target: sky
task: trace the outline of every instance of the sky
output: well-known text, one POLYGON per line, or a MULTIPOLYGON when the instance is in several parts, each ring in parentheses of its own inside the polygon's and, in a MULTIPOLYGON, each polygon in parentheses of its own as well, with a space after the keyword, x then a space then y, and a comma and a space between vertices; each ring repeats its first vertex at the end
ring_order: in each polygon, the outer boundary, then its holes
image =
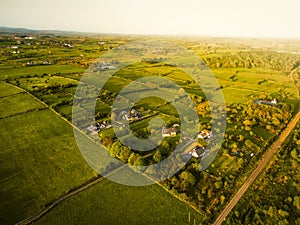
POLYGON ((299 27, 300 19, 300 0, 294 0, 178 0, 63 0, 0 0, 0 26, 21 27, 35 29, 78 31, 104 33, 127 34, 151 34, 174 35, 188 35, 226 37, 263 37, 286 38, 300 38, 300 31, 299 27))

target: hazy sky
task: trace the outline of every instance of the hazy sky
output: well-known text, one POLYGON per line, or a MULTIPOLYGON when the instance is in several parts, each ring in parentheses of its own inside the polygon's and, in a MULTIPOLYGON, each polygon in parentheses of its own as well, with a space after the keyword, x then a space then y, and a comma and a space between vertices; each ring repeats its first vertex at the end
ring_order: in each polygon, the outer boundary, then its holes
POLYGON ((300 38, 300 0, 294 0, 179 0, 74 0, 70 1, 54 0, 0 0, 0 25, 5 26, 21 27, 37 29, 52 29, 109 33, 165 34, 178 35, 224 36, 253 37, 296 37, 300 38))

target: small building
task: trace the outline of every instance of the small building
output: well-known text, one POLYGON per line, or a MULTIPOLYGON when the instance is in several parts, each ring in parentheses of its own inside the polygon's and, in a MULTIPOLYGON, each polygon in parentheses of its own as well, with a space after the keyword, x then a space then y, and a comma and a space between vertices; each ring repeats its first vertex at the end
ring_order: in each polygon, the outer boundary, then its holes
POLYGON ((42 65, 51 65, 51 61, 50 60, 46 60, 42 62, 42 65))
POLYGON ((162 137, 173 137, 177 135, 177 129, 174 127, 169 128, 163 127, 162 130, 162 137))
POLYGON ((264 100, 258 99, 260 100, 254 100, 253 103, 261 104, 270 105, 278 105, 278 101, 275 99, 271 100, 273 101, 264 100))
POLYGON ((123 120, 132 121, 138 120, 138 119, 142 118, 142 114, 136 110, 135 109, 131 109, 131 110, 127 115, 126 111, 122 111, 121 114, 123 120))
POLYGON ((90 126, 85 129, 88 131, 93 135, 99 134, 98 133, 98 128, 95 124, 91 124, 90 126))
POLYGON ((96 126, 99 131, 112 127, 112 126, 108 121, 104 120, 104 121, 96 123, 96 126))
POLYGON ((32 66, 36 65, 36 62, 34 61, 30 61, 25 64, 28 66, 32 66))
POLYGON ((205 151, 205 147, 203 146, 196 146, 196 147, 192 149, 189 153, 191 156, 192 154, 192 157, 196 158, 200 158, 204 156, 207 152, 205 151))
POLYGON ((37 37, 29 36, 25 36, 24 39, 27 40, 35 40, 36 38, 37 37))
POLYGON ((69 48, 73 48, 73 46, 72 45, 68 43, 65 43, 61 46, 69 48))
POLYGON ((212 131, 206 130, 201 131, 198 135, 198 139, 210 139, 212 136, 212 131))

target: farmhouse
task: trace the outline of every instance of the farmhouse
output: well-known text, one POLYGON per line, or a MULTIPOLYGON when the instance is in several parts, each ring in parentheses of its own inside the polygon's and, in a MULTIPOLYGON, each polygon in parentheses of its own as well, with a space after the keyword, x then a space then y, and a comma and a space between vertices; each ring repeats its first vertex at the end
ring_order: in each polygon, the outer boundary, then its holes
POLYGON ((210 139, 212 136, 212 132, 208 130, 204 130, 202 131, 198 134, 198 138, 201 139, 210 139))
POLYGON ((122 116, 122 119, 125 120, 130 121, 134 121, 139 119, 142 118, 142 114, 136 110, 135 109, 131 109, 130 113, 128 113, 128 114, 124 111, 121 112, 122 116))
POLYGON ((72 45, 68 43, 65 43, 61 46, 69 48, 73 48, 73 46, 72 45))
POLYGON ((208 154, 208 151, 205 151, 205 147, 203 146, 196 146, 196 147, 192 149, 189 153, 191 155, 193 155, 191 156, 195 158, 199 158, 203 157, 207 152, 208 154))
POLYGON ((91 124, 90 126, 85 129, 90 132, 90 134, 94 135, 98 134, 98 129, 96 125, 95 124, 91 124))
POLYGON ((30 61, 25 64, 28 66, 32 66, 36 65, 36 62, 34 61, 30 61))
POLYGON ((113 125, 109 124, 109 122, 105 120, 104 121, 96 123, 96 126, 99 131, 100 129, 100 131, 111 127, 113 125))
POLYGON ((169 128, 163 127, 162 130, 162 137, 173 137, 177 135, 177 129, 174 127, 169 128))
POLYGON ((51 61, 50 60, 46 60, 42 62, 42 65, 51 65, 51 61))
POLYGON ((259 104, 274 105, 278 105, 278 101, 275 99, 271 100, 273 101, 264 100, 258 99, 260 100, 255 100, 252 102, 259 104))

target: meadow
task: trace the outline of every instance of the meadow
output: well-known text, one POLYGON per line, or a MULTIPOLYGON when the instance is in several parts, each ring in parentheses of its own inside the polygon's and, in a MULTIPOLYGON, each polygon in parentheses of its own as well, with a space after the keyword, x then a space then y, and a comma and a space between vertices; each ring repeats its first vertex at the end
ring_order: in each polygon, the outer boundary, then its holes
POLYGON ((180 225, 192 223, 200 221, 202 216, 188 206, 168 193, 158 185, 154 185, 142 187, 137 187, 125 186, 106 180, 74 196, 63 202, 46 216, 42 218, 34 224, 39 225, 55 224, 60 225, 69 225, 76 224, 80 225, 95 224, 122 224, 126 225, 139 224, 151 225, 158 224, 176 224, 180 225))
MULTIPOLYGON (((93 172, 83 160, 74 140, 71 127, 51 111, 49 109, 39 110, 42 105, 30 96, 24 93, 10 96, 10 102, 14 107, 5 106, 14 114, 18 112, 19 114, 2 119, 0 119, 0 150, 1 180, 0 197, 1 201, 0 208, 1 213, 0 220, 0 224, 14 224, 25 218, 30 216, 40 210, 47 204, 65 193, 69 190, 85 182, 94 176, 93 172), (28 111, 28 108, 37 110, 28 111)), ((1 107, 5 102, 5 98, 0 98, 1 107)), ((10 87, 12 93, 14 88, 10 87)))

